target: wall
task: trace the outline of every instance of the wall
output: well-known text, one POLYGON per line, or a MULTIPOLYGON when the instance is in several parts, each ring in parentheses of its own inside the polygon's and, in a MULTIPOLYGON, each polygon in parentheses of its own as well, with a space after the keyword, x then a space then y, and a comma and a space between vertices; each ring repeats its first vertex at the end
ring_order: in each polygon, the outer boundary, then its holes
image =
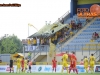
POLYGON ((47 54, 43 59, 42 58, 40 62, 46 62, 47 60, 47 54))
POLYGON ((71 0, 70 5, 71 14, 70 14, 72 18, 73 16, 73 15, 77 14, 77 8, 90 8, 91 5, 95 4, 99 4, 100 6, 100 0, 71 0))
POLYGON ((100 3, 100 0, 78 0, 77 5, 89 4, 100 3))

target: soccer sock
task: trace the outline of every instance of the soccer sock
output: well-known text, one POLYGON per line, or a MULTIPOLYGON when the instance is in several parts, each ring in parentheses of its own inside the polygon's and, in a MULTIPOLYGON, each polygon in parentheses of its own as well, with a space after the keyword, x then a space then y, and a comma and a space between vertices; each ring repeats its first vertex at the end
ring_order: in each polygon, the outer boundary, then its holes
POLYGON ((10 69, 10 74, 11 72, 11 67, 10 69))
POLYGON ((69 73, 70 73, 72 68, 69 68, 69 73))
POLYGON ((78 71, 76 67, 75 70, 78 75, 78 71))
POLYGON ((88 68, 85 68, 86 72, 87 74, 88 72, 88 68))
POLYGON ((94 72, 94 68, 92 68, 92 74, 94 72))
POLYGON ((90 68, 91 74, 92 72, 92 68, 90 68))
POLYGON ((73 73, 75 73, 75 69, 73 69, 73 73))
POLYGON ((53 73, 54 69, 54 67, 52 70, 53 73))
POLYGON ((56 69, 55 67, 55 71, 56 73, 56 69))
POLYGON ((67 67, 67 72, 69 75, 69 71, 67 67))
POLYGON ((62 67, 62 72, 63 74, 64 67, 62 67))

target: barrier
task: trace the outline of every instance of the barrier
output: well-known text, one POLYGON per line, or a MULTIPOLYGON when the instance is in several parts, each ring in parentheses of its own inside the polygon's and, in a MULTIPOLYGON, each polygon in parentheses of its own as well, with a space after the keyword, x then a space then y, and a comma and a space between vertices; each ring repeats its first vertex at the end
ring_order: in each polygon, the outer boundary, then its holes
MULTIPOLYGON (((47 73, 52 73, 52 66, 50 65, 32 65, 32 72, 39 72, 42 73, 40 72, 47 73)), ((0 72, 9 72, 10 71, 9 66, 10 65, 1 65, 0 68, 0 72)), ((85 73, 86 72, 83 65, 77 65, 78 72, 81 73, 85 73)), ((61 73, 62 65, 57 65, 56 73, 57 71, 57 73, 61 73)), ((95 65, 94 70, 96 72, 100 72, 100 65, 95 65)), ((17 68, 15 64, 14 66, 14 72, 16 72, 16 68, 17 68)), ((88 67, 89 72, 90 72, 90 68, 88 67)), ((66 73, 66 70, 63 71, 66 73)))

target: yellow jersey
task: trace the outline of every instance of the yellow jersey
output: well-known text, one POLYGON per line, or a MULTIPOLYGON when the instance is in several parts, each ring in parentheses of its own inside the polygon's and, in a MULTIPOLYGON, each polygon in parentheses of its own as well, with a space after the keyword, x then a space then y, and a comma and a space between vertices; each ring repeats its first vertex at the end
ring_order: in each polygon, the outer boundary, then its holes
POLYGON ((62 57, 62 61, 66 63, 67 63, 68 59, 68 55, 66 54, 65 53, 62 57))
POLYGON ((24 64, 25 66, 29 63, 28 62, 27 60, 24 60, 24 64))
POLYGON ((18 58, 16 63, 18 64, 16 65, 21 65, 21 61, 20 58, 18 58))
POLYGON ((88 58, 85 58, 84 60, 84 64, 88 64, 88 58))
POLYGON ((93 63, 95 62, 95 57, 94 56, 90 56, 90 62, 94 62, 93 63))

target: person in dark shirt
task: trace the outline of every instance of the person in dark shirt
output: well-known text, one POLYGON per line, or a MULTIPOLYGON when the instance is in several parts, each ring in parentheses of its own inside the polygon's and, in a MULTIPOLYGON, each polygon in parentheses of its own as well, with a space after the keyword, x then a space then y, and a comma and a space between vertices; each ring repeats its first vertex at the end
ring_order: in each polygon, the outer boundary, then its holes
POLYGON ((10 66, 9 64, 10 68, 10 74, 12 70, 14 73, 13 65, 13 61, 11 57, 10 62, 10 66))

